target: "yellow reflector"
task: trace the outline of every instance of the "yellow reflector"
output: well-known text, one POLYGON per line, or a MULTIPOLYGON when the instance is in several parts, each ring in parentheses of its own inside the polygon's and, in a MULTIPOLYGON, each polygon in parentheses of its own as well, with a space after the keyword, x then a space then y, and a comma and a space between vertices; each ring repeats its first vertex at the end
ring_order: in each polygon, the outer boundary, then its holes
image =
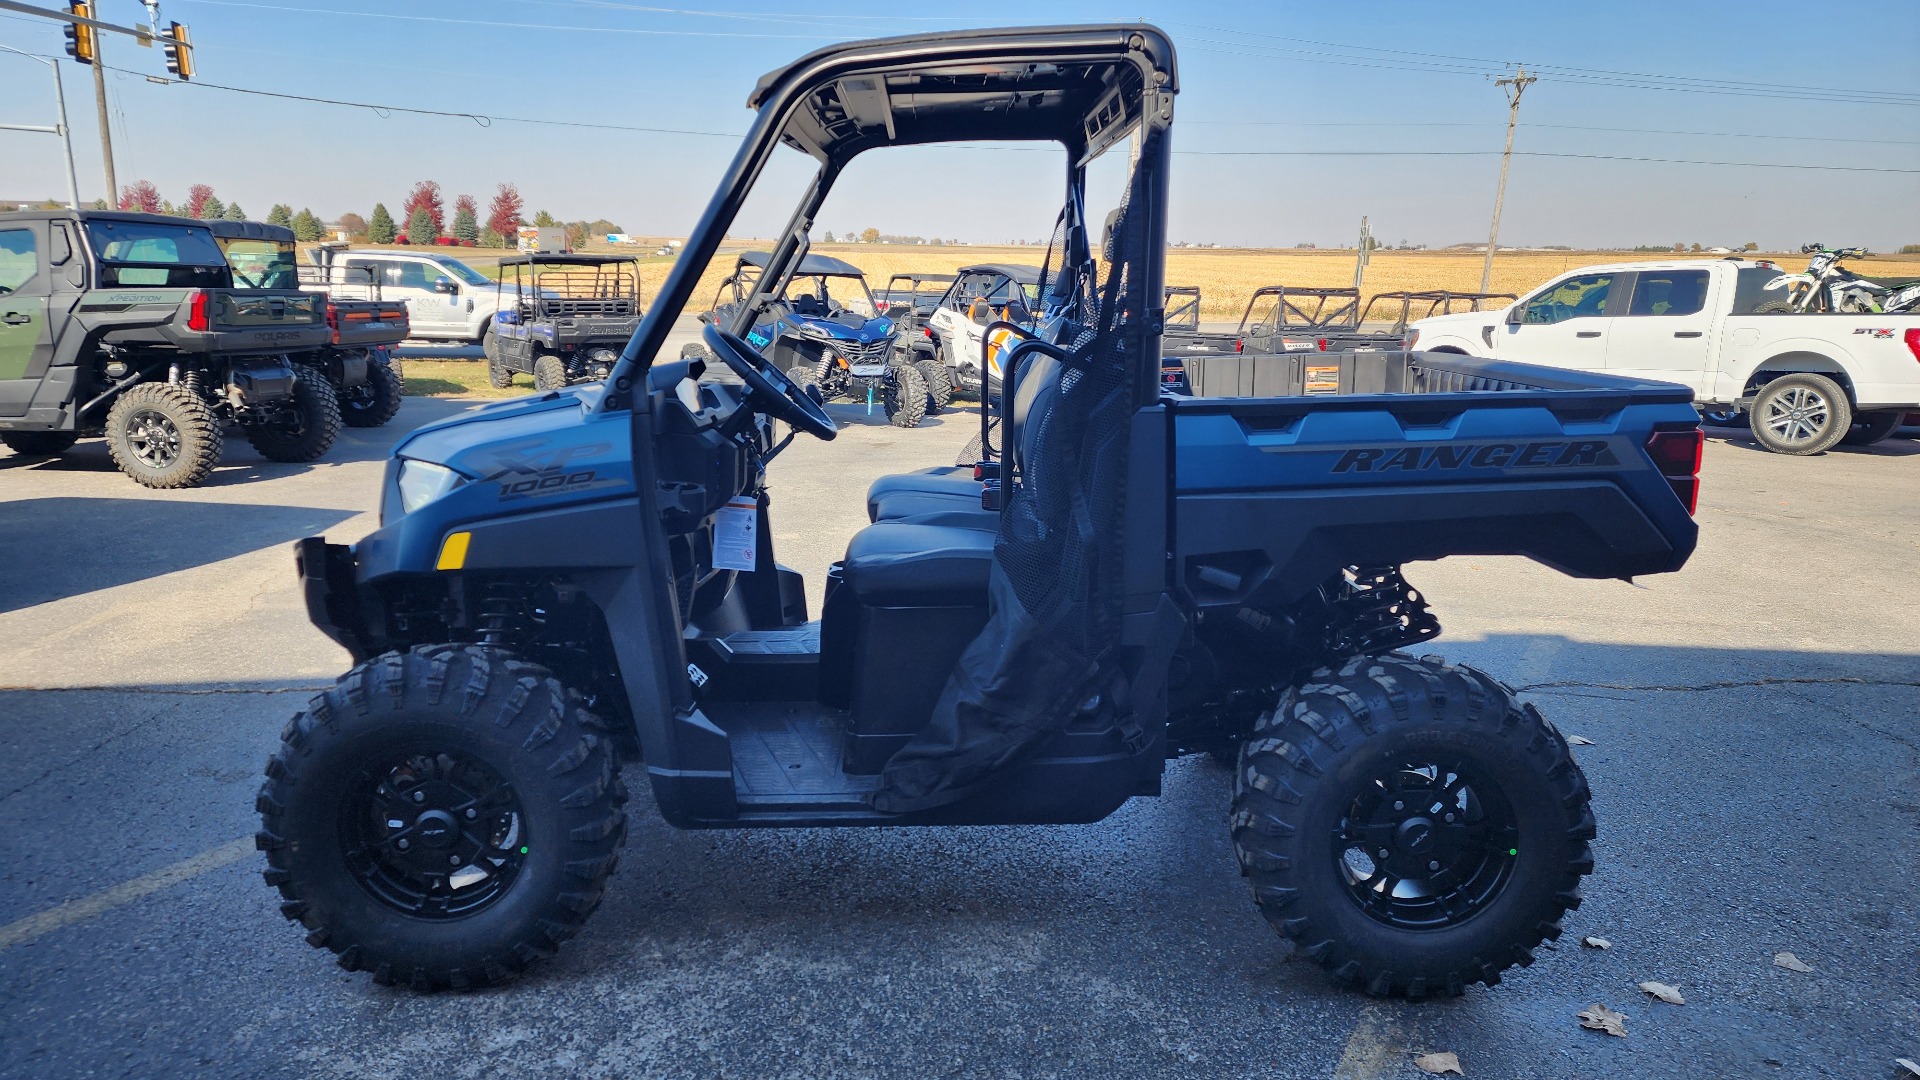
POLYGON ((459 570, 463 568, 470 541, 470 532, 462 531, 449 534, 443 543, 436 567, 439 570, 459 570))

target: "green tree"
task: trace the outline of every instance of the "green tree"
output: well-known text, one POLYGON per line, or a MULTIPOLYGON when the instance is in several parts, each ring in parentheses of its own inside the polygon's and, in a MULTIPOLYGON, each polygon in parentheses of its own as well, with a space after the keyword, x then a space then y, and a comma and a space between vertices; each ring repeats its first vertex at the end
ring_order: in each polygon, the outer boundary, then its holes
POLYGON ((830 230, 823 235, 823 243, 835 243, 836 241, 835 236, 830 230))
POLYGON ((471 195, 462 195, 457 198, 455 212, 449 233, 456 239, 468 243, 478 242, 479 234, 479 227, 477 219, 477 203, 471 195))
POLYGON ((320 240, 326 236, 326 230, 323 222, 308 208, 303 208, 293 217, 291 226, 298 241, 308 242, 320 240))
POLYGON ((532 224, 536 227, 554 227, 561 224, 550 212, 541 209, 536 215, 532 224))
POLYGON ((479 247, 492 248, 499 248, 508 246, 506 241, 500 234, 490 227, 481 229, 477 243, 479 247))
POLYGON ((106 199, 102 198, 96 198, 93 202, 89 204, 89 209, 100 210, 106 210, 111 209, 106 199))
POLYGON ((1746 252, 1755 252, 1759 250, 1759 245, 1755 242, 1748 242, 1743 246, 1742 250, 1746 252))
POLYGON ((1701 244, 1696 242, 1691 245, 1691 252, 1696 253, 1702 252, 1703 248, 1701 244))
POLYGON ((203 206, 199 217, 205 220, 216 220, 225 218, 226 206, 219 198, 210 195, 203 206))
POLYGON ((291 207, 285 204, 276 204, 271 207, 266 219, 266 223, 283 227, 291 228, 293 221, 293 212, 291 207))
POLYGON ((1899 250, 1901 254, 1920 254, 1920 244, 1908 244, 1902 246, 1899 250))
POLYGON ((368 238, 371 243, 380 244, 390 244, 394 242, 397 231, 395 222, 384 203, 377 203, 372 212, 368 229, 368 238))
POLYGON ((234 202, 227 205, 222 216, 223 221, 242 221, 247 220, 245 212, 238 203, 234 202))
POLYGON ((438 234, 434 226, 430 210, 425 206, 417 206, 408 218, 406 232, 408 243, 415 245, 432 245, 438 234))
POLYGON ((603 218, 587 223, 587 229, 590 234, 601 236, 614 233, 626 233, 625 229, 619 224, 603 218))

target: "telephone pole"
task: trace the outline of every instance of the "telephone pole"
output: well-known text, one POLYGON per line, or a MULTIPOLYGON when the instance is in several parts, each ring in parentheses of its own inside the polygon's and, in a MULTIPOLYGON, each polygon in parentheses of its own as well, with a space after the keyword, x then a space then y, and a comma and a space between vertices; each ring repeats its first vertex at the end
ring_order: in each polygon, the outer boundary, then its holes
POLYGON ((1486 250, 1480 292, 1489 292, 1492 268, 1499 234, 1500 222, 1513 145, 1519 103, 1526 87, 1537 81, 1537 77, 1528 75, 1522 66, 1517 68, 1516 75, 1496 80, 1495 84, 1504 91, 1509 100, 1510 114, 1488 246, 1486 250))
POLYGON ((109 123, 109 115, 104 74, 104 61, 100 57, 100 38, 104 35, 95 35, 94 50, 94 59, 91 64, 96 100, 98 126, 102 147, 105 181, 107 189, 106 200, 109 207, 117 207, 119 203, 119 189, 116 178, 109 123))

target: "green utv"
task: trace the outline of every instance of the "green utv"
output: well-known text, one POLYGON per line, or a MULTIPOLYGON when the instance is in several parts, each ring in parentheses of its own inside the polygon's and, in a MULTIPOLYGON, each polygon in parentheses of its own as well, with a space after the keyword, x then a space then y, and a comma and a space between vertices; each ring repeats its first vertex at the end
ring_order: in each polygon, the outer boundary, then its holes
POLYGON ((233 272, 208 225, 196 220, 128 212, 55 210, 0 213, 0 440, 19 455, 58 455, 84 436, 103 435, 116 466, 145 487, 186 488, 204 481, 220 458, 225 427, 236 424, 262 456, 281 462, 311 462, 329 450, 341 425, 340 406, 325 374, 289 359, 327 343, 325 297, 288 288, 236 288, 233 272))

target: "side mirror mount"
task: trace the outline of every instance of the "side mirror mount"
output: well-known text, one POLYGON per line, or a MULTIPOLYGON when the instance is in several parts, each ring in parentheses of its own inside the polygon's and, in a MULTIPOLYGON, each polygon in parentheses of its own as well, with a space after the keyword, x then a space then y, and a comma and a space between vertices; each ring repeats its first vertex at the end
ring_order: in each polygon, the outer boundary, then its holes
POLYGON ((1516 302, 1508 311, 1504 320, 1506 324, 1516 326, 1521 325, 1524 320, 1524 305, 1516 302))
POLYGON ((435 279, 432 287, 435 292, 450 295, 457 295, 458 291, 457 285, 450 279, 445 277, 440 277, 435 279))

